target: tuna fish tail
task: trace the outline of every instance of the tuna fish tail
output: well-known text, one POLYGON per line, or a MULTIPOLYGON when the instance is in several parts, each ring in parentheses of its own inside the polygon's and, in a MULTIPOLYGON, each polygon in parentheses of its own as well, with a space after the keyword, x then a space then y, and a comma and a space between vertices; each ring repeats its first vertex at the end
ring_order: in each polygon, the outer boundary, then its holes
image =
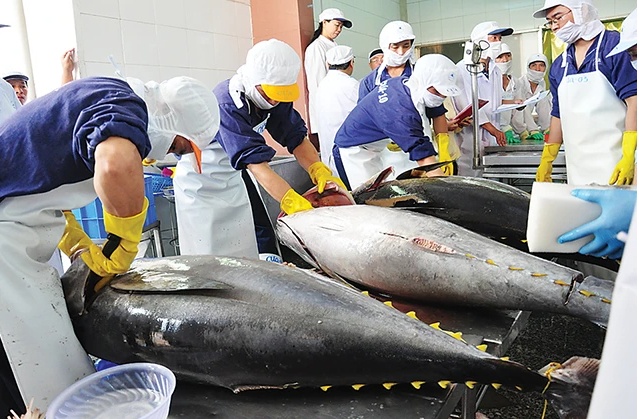
POLYGON ((552 363, 538 371, 549 378, 549 383, 544 390, 543 394, 546 399, 551 405, 561 419, 573 419, 586 418, 588 411, 598 371, 600 361, 596 359, 581 357, 572 357, 562 364, 552 363))

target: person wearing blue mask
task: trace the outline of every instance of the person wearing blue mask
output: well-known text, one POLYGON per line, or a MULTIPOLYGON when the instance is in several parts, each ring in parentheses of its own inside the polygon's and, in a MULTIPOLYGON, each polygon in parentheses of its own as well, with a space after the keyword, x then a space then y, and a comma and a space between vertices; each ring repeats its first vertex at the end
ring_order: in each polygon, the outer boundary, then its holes
POLYGON ((532 15, 536 18, 546 18, 546 25, 567 47, 563 54, 552 63, 549 74, 550 88, 553 99, 549 136, 543 150, 536 176, 537 181, 551 182, 552 164, 563 142, 564 146, 568 183, 573 185, 606 184, 626 185, 632 182, 634 172, 637 137, 637 73, 628 54, 609 54, 619 42, 620 34, 613 30, 607 30, 598 18, 598 12, 591 0, 546 0, 544 6, 532 15))
MULTIPOLYGON (((391 140, 405 153, 416 166, 436 163, 439 153, 439 161, 452 161, 456 154, 448 135, 448 129, 443 102, 446 97, 461 94, 457 84, 459 69, 447 57, 437 54, 429 54, 420 58, 415 65, 415 70, 409 78, 398 77, 385 80, 372 92, 356 105, 337 132, 333 152, 335 163, 341 178, 351 189, 355 189, 367 180, 386 168, 381 154, 391 140), (431 130, 431 121, 434 127, 434 136, 431 130), (436 141, 438 152, 433 145, 436 141)), ((446 174, 441 168, 428 173, 429 176, 441 176, 446 174)), ((452 163, 445 168, 452 174, 452 163)))

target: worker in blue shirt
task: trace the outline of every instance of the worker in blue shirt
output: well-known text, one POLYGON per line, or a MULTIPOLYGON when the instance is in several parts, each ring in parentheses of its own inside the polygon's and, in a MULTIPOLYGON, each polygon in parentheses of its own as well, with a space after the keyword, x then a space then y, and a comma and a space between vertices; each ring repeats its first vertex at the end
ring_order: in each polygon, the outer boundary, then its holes
POLYGON ((637 73, 628 54, 608 55, 620 40, 619 32, 606 30, 602 22, 598 20, 598 13, 591 0, 546 0, 543 8, 534 13, 534 17, 547 19, 546 25, 560 39, 568 45, 566 51, 552 63, 549 75, 550 87, 553 99, 549 137, 543 150, 536 176, 536 181, 551 181, 552 165, 562 143, 564 143, 568 183, 577 185, 598 184, 612 184, 623 185, 632 183, 634 168, 634 158, 637 140, 637 73))
POLYGON ((383 54, 383 63, 360 81, 358 102, 360 101, 377 86, 383 81, 391 78, 403 76, 408 78, 412 73, 412 64, 410 60, 414 57, 413 46, 415 36, 412 28, 409 23, 402 21, 392 21, 385 25, 382 29, 379 36, 379 44, 383 54))
MULTIPOLYGON (((418 166, 437 162, 437 153, 440 161, 451 161, 459 156, 459 151, 454 141, 449 141, 445 109, 442 104, 446 96, 455 96, 461 93, 456 84, 460 76, 459 69, 447 57, 437 54, 429 54, 419 59, 410 78, 401 77, 393 78, 384 81, 352 110, 336 134, 333 154, 340 175, 349 188, 354 189, 385 168, 381 153, 392 139, 418 166), (435 139, 430 131, 431 119, 434 127, 435 139), (437 141, 438 152, 434 151, 433 140, 437 141)), ((431 176, 444 175, 442 168, 427 173, 431 176)), ((448 173, 452 175, 452 168, 448 167, 448 173)))
MULTIPOLYGON (((299 164, 308 172, 312 180, 322 192, 327 181, 341 183, 320 160, 316 150, 307 137, 307 127, 292 103, 299 95, 297 80, 301 66, 301 59, 290 46, 279 40, 273 39, 257 43, 248 51, 245 65, 239 68, 236 75, 215 87, 214 92, 218 99, 221 117, 220 128, 212 143, 202 151, 202 174, 195 173, 184 157, 179 163, 174 181, 181 254, 208 254, 257 258, 258 252, 265 253, 256 241, 251 205, 264 205, 254 201, 250 204, 247 190, 240 171, 247 169, 268 194, 280 203, 281 209, 288 214, 313 208, 310 202, 292 189, 288 182, 278 175, 268 164, 277 152, 267 144, 263 134, 265 130, 280 144, 296 157, 299 164)), ((268 244, 268 238, 260 238, 268 244)))
POLYGON ((47 263, 57 246, 70 257, 80 256, 92 271, 105 279, 126 271, 136 256, 148 205, 144 192, 143 157, 162 158, 169 152, 191 153, 214 135, 218 126, 217 102, 211 91, 195 80, 188 78, 175 78, 162 83, 143 85, 138 96, 125 80, 100 77, 74 81, 21 107, 0 126, 0 141, 3 145, 0 161, 0 264, 3 268, 0 278, 2 290, 0 296, 0 336, 4 351, 0 350, 0 411, 24 411, 24 402, 34 397, 35 406, 43 410, 65 388, 94 371, 92 363, 75 336, 70 320, 57 271, 47 263), (82 207, 94 200, 97 196, 102 200, 106 231, 120 238, 119 245, 108 259, 87 236, 69 210, 82 207))

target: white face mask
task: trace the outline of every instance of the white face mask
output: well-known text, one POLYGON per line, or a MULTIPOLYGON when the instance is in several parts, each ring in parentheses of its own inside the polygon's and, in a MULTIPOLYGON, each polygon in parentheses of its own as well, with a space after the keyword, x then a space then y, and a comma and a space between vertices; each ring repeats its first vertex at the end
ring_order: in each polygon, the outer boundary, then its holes
POLYGON ((254 86, 245 91, 246 96, 259 108, 265 110, 269 110, 276 106, 268 102, 260 93, 254 86))
POLYGON ((527 76, 528 80, 534 83, 538 83, 542 81, 545 75, 545 72, 533 70, 529 68, 527 70, 527 76))
POLYGON ((384 50, 384 61, 386 64, 386 66, 395 67, 401 66, 408 61, 411 56, 413 51, 412 47, 402 55, 390 50, 384 50))
POLYGON ((507 61, 509 62, 496 62, 495 65, 501 70, 502 74, 507 75, 511 74, 512 66, 512 61, 507 61))
POLYGON ((445 99, 444 97, 441 97, 432 93, 428 91, 426 91, 423 98, 424 103, 427 107, 431 108, 435 108, 442 105, 445 99))
POLYGON ((501 49, 502 43, 501 41, 498 41, 494 42, 489 42, 490 46, 489 51, 489 57, 494 61, 501 53, 501 49))
POLYGON ((582 37, 582 29, 581 25, 576 25, 575 23, 568 21, 564 26, 556 31, 555 35, 566 44, 571 44, 573 43, 582 37))
POLYGON ((633 60, 635 61, 631 61, 632 66, 635 68, 636 71, 637 67, 637 60, 633 60))

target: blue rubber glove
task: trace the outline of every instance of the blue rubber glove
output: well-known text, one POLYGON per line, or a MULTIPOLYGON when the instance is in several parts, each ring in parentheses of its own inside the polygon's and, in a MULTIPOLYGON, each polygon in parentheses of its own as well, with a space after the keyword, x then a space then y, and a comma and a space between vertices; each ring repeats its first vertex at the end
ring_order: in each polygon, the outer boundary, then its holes
POLYGON ((617 234, 622 231, 627 232, 629 228, 637 197, 636 190, 612 188, 607 190, 585 189, 576 189, 572 191, 572 195, 584 200, 601 205, 602 212, 598 218, 560 236, 557 242, 562 243, 576 240, 593 234, 595 238, 580 249, 579 253, 601 257, 607 257, 611 259, 620 259, 622 255, 625 244, 616 238, 617 234))

